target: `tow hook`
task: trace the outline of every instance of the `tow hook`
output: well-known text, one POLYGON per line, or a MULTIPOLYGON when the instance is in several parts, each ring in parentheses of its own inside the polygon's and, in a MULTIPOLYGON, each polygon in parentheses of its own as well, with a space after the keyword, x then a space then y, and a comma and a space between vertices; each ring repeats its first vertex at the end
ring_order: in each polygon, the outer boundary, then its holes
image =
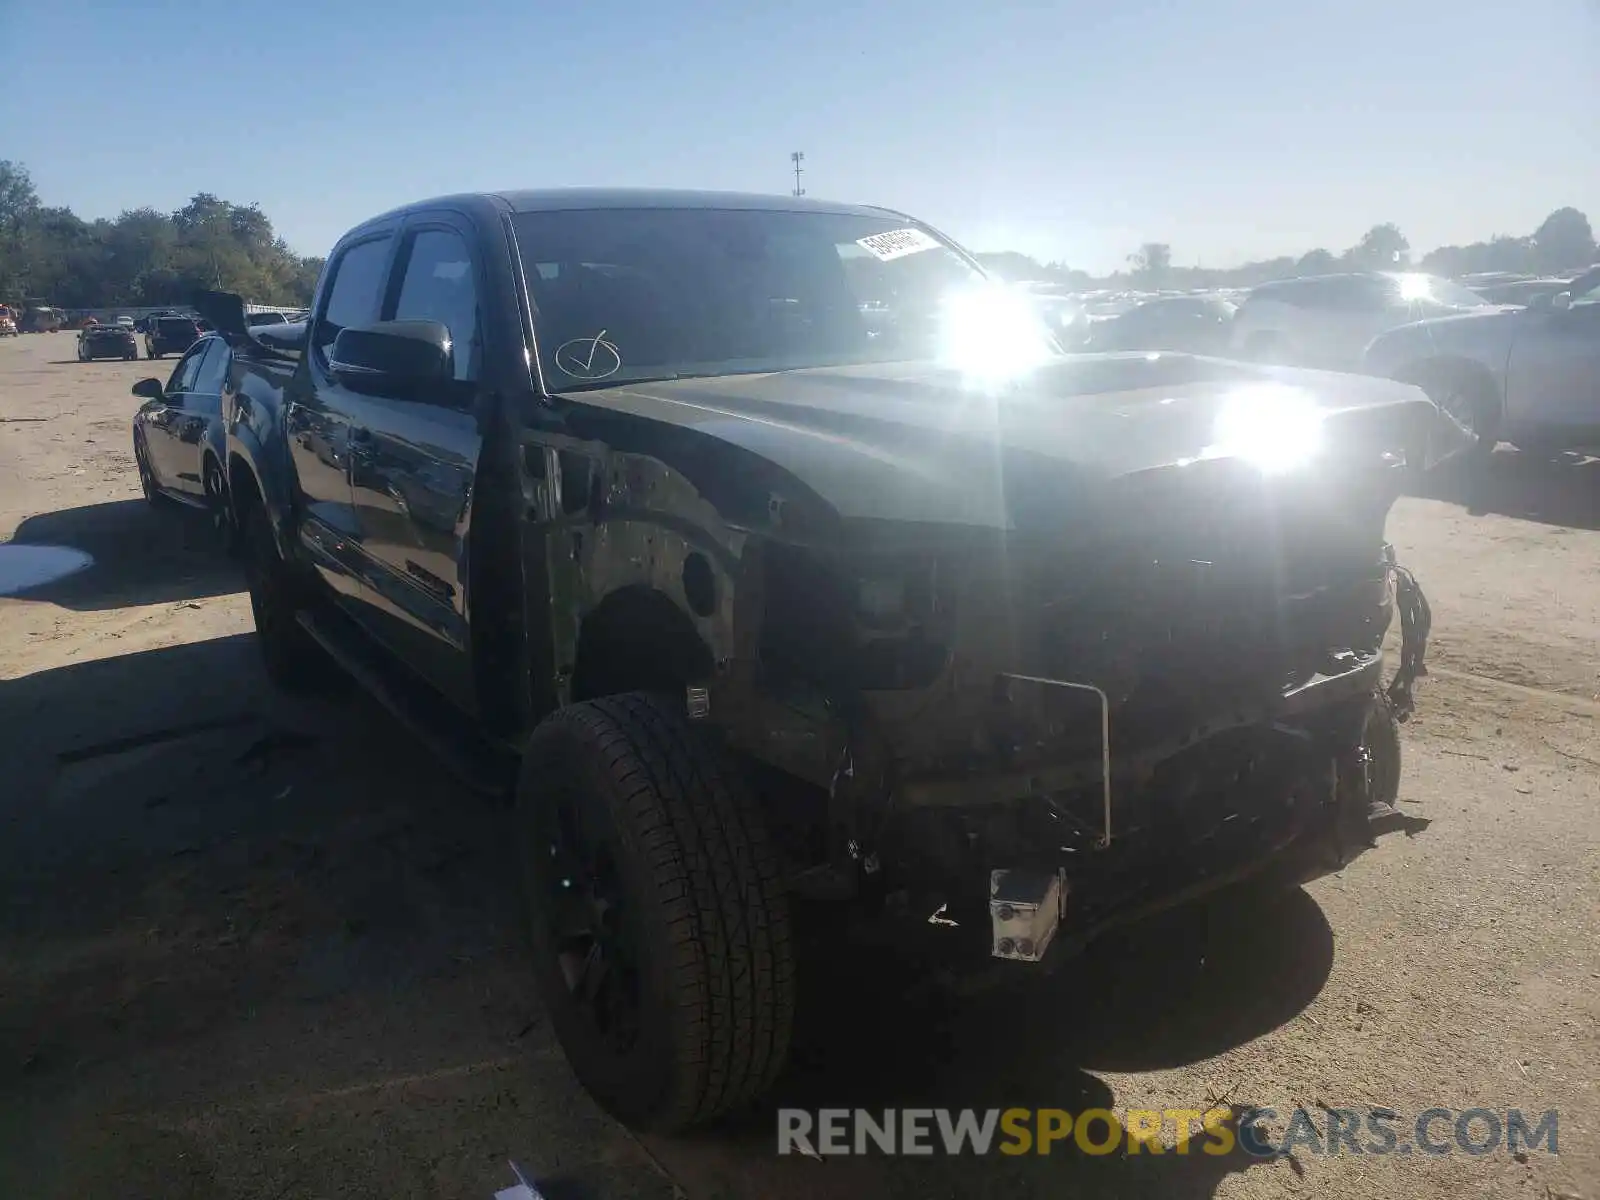
POLYGON ((1065 873, 1023 869, 999 869, 991 871, 990 906, 993 957, 1018 961, 1037 962, 1042 960, 1059 927, 1067 893, 1065 873))

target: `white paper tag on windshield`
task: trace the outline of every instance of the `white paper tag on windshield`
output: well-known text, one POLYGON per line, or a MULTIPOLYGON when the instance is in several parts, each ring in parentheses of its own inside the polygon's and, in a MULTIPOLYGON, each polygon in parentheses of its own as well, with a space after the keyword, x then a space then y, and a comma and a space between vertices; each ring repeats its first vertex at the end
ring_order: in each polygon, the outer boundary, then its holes
POLYGON ((873 235, 857 240, 857 244, 882 262, 940 247, 939 242, 920 229, 906 228, 873 235))

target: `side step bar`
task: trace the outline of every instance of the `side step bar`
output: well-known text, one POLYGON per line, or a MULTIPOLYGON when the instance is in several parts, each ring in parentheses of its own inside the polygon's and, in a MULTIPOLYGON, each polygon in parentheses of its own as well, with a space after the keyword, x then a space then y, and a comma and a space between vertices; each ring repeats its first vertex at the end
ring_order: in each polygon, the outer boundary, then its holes
POLYGON ((443 766, 467 788, 485 797, 503 801, 511 799, 515 786, 517 763, 515 755, 478 734, 464 715, 401 667, 391 663, 386 654, 347 618, 336 612, 300 611, 296 615, 297 622, 333 659, 437 757, 443 766))

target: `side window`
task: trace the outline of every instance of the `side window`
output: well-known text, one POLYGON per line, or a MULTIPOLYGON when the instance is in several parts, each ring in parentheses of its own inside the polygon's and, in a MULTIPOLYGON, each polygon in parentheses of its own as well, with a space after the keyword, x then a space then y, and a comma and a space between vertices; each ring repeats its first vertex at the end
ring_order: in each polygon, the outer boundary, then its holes
POLYGON ((165 387, 167 395, 194 390, 194 382, 200 371, 204 359, 212 345, 211 339, 207 339, 197 344, 184 354, 176 366, 165 387))
POLYGON ((472 259, 464 238, 449 230, 424 230, 411 237, 393 319, 437 320, 449 329, 452 342, 455 379, 467 382, 478 378, 478 310, 472 259))
POLYGON ((1386 306, 1387 296, 1382 283, 1361 276, 1334 276, 1306 284, 1303 299, 1296 301, 1303 307, 1328 312, 1355 313, 1371 313, 1380 311, 1386 306))
POLYGON ((201 394, 216 395, 221 393, 232 353, 226 343, 219 337, 207 339, 205 354, 197 370, 190 390, 201 394))
POLYGON ((386 236, 355 244, 346 249, 332 267, 332 281, 324 296, 322 307, 316 322, 315 346, 325 356, 342 329, 348 326, 366 324, 376 319, 391 239, 386 236))

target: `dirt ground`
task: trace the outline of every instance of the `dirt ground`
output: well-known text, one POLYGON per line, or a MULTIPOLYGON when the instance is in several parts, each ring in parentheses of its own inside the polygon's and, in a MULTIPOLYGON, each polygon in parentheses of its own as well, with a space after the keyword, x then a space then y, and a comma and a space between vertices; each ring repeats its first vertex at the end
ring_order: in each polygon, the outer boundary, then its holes
POLYGON ((1600 462, 1535 463, 1502 449, 1469 508, 1455 492, 1400 502, 1390 531, 1435 605, 1434 669, 1406 732, 1403 807, 1412 821, 1343 871, 1285 896, 1242 892, 1122 934, 1037 988, 964 1000, 904 992, 871 958, 834 947, 811 952, 795 1060, 773 1103, 862 1107, 1207 1107, 1209 1103, 1348 1106, 1559 1109, 1559 1154, 1254 1158, 1239 1156, 778 1159, 770 1110, 688 1139, 635 1139, 600 1113, 573 1082, 524 970, 504 814, 460 792, 383 712, 359 695, 291 708, 266 689, 239 578, 181 513, 151 511, 139 496, 130 450, 131 382, 171 365, 75 362, 69 333, 0 341, 0 538, 87 551, 95 565, 0 605, 0 1197, 486 1197, 510 1183, 513 1158, 553 1196, 791 1197, 1098 1196, 1600 1197, 1600 462))

